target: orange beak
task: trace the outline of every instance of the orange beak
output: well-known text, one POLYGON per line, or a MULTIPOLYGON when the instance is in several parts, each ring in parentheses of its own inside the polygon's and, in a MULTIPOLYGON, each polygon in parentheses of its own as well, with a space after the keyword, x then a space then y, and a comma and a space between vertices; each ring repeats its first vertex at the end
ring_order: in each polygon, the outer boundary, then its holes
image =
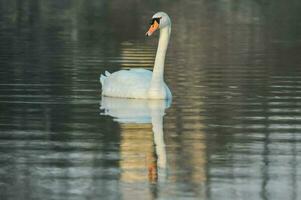
POLYGON ((159 27, 159 25, 157 21, 154 21, 154 22, 150 27, 148 31, 146 32, 146 36, 151 36, 159 27))

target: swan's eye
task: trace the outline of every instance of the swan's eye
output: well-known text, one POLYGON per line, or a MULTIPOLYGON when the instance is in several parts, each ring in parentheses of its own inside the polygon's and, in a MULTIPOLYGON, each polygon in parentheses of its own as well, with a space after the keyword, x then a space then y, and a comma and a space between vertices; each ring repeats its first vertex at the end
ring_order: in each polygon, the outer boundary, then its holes
POLYGON ((150 25, 153 25, 155 21, 159 24, 160 24, 160 19, 162 18, 153 18, 152 20, 151 18, 150 25))

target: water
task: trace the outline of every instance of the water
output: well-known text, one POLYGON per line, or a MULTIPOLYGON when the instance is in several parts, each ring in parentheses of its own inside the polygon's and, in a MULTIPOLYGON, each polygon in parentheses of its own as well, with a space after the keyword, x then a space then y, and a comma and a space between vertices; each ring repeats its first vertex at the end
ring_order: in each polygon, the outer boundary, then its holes
POLYGON ((0 193, 0 199, 141 199, 254 199, 268 200, 283 199, 296 200, 301 198, 300 156, 301 128, 301 33, 300 2, 292 0, 283 2, 263 0, 253 1, 158 1, 154 2, 130 1, 19 1, 0 1, 0 193), (148 27, 147 23, 154 11, 165 10, 172 18, 172 36, 165 67, 165 78, 174 95, 173 102, 161 102, 114 100, 101 98, 101 88, 98 75, 106 70, 112 71, 137 67, 152 68, 158 37, 145 38, 144 34, 148 27))

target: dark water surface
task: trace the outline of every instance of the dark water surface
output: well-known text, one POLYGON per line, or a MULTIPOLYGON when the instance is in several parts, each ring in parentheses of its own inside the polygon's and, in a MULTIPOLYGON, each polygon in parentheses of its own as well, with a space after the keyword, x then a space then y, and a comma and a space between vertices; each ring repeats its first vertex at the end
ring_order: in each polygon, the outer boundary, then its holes
POLYGON ((48 1, 26 0, 0 1, 0 200, 39 199, 65 200, 70 199, 218 199, 291 200, 301 199, 301 11, 301 4, 298 0, 282 1, 257 0, 251 1, 227 0, 207 1, 140 1, 124 0, 102 1, 98 0, 80 1, 56 0, 48 1), (174 98, 172 102, 127 101, 101 98, 101 88, 98 75, 106 70, 112 71, 137 67, 152 69, 158 36, 145 39, 144 34, 148 27, 148 20, 155 11, 165 10, 172 18, 172 36, 165 67, 165 78, 172 91, 174 98))

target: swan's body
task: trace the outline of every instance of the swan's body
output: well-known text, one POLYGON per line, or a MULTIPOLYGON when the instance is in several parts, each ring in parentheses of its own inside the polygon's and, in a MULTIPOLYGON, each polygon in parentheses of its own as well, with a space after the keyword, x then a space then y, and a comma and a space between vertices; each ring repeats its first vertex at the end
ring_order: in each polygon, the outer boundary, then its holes
POLYGON ((153 22, 151 27, 147 33, 147 36, 150 36, 155 30, 160 28, 160 36, 159 41, 153 72, 148 70, 142 69, 121 70, 111 74, 107 72, 103 75, 100 76, 100 81, 102 85, 102 95, 105 96, 125 98, 153 99, 171 99, 172 95, 170 90, 164 81, 164 64, 166 52, 170 36, 171 27, 171 23, 169 18, 167 14, 162 12, 157 12, 153 17, 153 22))
MULTIPOLYGON (((151 85, 152 75, 153 74, 151 71, 144 69, 131 69, 129 70, 121 70, 114 73, 110 74, 106 72, 107 76, 101 75, 101 82, 103 86, 103 95, 106 96, 126 98, 130 98, 147 99, 149 98, 149 89, 151 85)), ((169 98, 157 98, 160 99, 171 99, 172 95, 167 85, 163 81, 163 94, 169 98)))

